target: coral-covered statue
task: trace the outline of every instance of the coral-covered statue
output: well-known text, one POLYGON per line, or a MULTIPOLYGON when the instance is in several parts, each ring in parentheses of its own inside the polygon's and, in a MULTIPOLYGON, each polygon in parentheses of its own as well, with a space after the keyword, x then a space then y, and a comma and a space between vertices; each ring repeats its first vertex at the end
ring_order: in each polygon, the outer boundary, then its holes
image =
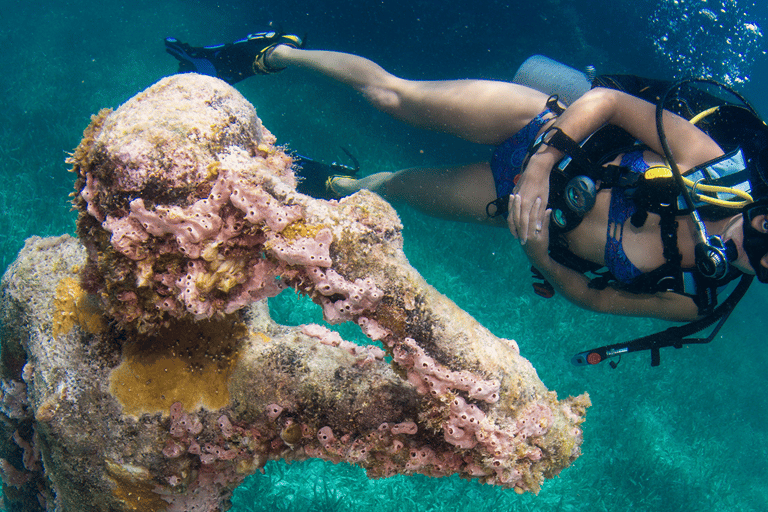
POLYGON ((70 160, 77 175, 78 241, 71 238, 31 239, 3 278, 0 320, 3 326, 0 407, 7 420, 0 427, 13 443, 0 448, 0 468, 9 510, 39 510, 29 503, 65 510, 144 510, 226 510, 231 490, 268 460, 318 458, 361 465, 372 478, 415 472, 437 477, 452 474, 533 493, 579 455, 582 438, 580 424, 589 401, 586 395, 561 401, 542 384, 514 341, 497 338, 422 280, 402 253, 401 224, 390 206, 373 193, 361 192, 337 202, 317 200, 298 193, 291 162, 259 120, 252 106, 234 89, 218 79, 188 74, 164 79, 117 109, 96 115, 70 160), (321 305, 328 323, 352 321, 377 345, 358 346, 321 325, 280 326, 271 321, 263 299, 292 287, 321 305))

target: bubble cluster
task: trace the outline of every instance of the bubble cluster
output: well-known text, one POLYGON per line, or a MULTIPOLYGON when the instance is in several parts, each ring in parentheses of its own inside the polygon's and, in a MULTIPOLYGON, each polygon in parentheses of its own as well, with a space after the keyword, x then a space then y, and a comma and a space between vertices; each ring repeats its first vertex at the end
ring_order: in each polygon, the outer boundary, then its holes
POLYGON ((766 53, 763 42, 763 34, 758 21, 751 13, 757 9, 753 0, 662 0, 658 5, 650 19, 653 44, 658 53, 668 60, 675 70, 675 78, 696 77, 710 77, 731 85, 747 82, 752 65, 758 57, 766 53))

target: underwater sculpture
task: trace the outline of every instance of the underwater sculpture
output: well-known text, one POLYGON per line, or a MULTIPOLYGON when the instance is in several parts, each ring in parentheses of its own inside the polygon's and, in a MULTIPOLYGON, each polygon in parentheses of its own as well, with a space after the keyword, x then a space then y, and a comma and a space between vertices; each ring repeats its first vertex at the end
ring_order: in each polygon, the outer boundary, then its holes
POLYGON ((227 510, 232 489, 271 459, 298 460, 313 457, 363 466, 371 478, 416 472, 438 477, 453 474, 523 491, 538 492, 544 479, 557 474, 579 456, 587 394, 562 400, 544 386, 514 341, 499 339, 429 285, 408 263, 402 251, 401 226, 393 208, 373 193, 361 192, 337 202, 318 200, 296 193, 291 161, 260 122, 252 106, 232 86, 213 78, 189 74, 165 78, 116 110, 95 115, 70 161, 77 175, 78 239, 30 239, 3 279, 0 315, 2 323, 1 410, 5 417, 0 429, 13 443, 0 448, 0 466, 8 510, 220 510, 227 510), (328 323, 354 321, 376 345, 358 346, 321 325, 281 326, 270 320, 265 300, 290 286, 319 304, 328 323))

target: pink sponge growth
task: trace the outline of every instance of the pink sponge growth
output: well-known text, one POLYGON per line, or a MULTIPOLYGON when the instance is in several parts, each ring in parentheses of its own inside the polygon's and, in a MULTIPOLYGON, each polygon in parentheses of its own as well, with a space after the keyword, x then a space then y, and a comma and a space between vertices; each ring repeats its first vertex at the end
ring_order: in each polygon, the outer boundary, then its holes
POLYGON ((436 362, 411 338, 406 338, 392 349, 395 362, 408 369, 408 380, 423 394, 429 394, 435 397, 445 396, 451 390, 467 392, 468 397, 490 403, 496 403, 499 399, 500 382, 493 380, 486 380, 477 375, 467 371, 455 372, 436 362))
POLYGON ((196 416, 186 413, 183 409, 181 402, 176 402, 170 406, 170 417, 171 423, 170 428, 170 432, 173 437, 179 438, 188 434, 197 435, 202 431, 202 423, 198 420, 196 416))
POLYGON ((356 358, 358 364, 364 365, 377 360, 383 360, 385 355, 384 351, 378 347, 370 345, 364 347, 345 340, 337 333, 317 324, 307 324, 302 327, 302 332, 307 335, 316 338, 323 344, 339 348, 347 352, 356 358))
POLYGON ((228 439, 234 435, 235 430, 232 424, 227 415, 221 415, 218 420, 218 425, 225 439, 228 439))
POLYGON ((328 448, 332 445, 335 440, 335 437, 331 428, 326 426, 319 430, 317 436, 319 441, 324 448, 328 448))
POLYGON ((278 418, 284 409, 283 407, 277 404, 273 403, 268 405, 266 409, 267 416, 271 419, 274 420, 278 418))
POLYGON ((270 243, 270 253, 279 259, 290 265, 294 265, 328 267, 331 265, 331 261, 328 250, 333 239, 333 235, 329 229, 323 229, 312 238, 303 238, 292 240, 276 238, 270 243))
POLYGON ((320 301, 323 308, 325 320, 332 324, 353 320, 365 311, 375 308, 384 293, 369 279, 357 279, 352 283, 332 269, 322 270, 318 268, 314 268, 309 271, 309 275, 315 286, 315 290, 321 294, 320 301))
POLYGON ((403 434, 414 435, 418 432, 418 427, 415 423, 411 421, 407 421, 393 425, 390 430, 395 435, 399 434, 403 434))
POLYGON ((516 424, 517 435, 524 439, 530 437, 536 437, 543 436, 549 429, 552 425, 553 419, 553 415, 551 409, 546 405, 534 403, 525 409, 520 416, 516 424))

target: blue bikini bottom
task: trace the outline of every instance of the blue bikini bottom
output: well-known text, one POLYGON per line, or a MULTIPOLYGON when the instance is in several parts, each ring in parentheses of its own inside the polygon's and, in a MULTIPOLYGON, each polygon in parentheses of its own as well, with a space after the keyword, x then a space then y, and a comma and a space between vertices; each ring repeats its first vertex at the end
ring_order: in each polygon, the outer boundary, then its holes
POLYGON ((530 121, 525 127, 496 147, 491 159, 490 163, 495 185, 497 197, 501 198, 510 195, 521 172, 529 148, 537 136, 542 126, 548 121, 547 116, 552 113, 551 109, 546 109, 530 121))

